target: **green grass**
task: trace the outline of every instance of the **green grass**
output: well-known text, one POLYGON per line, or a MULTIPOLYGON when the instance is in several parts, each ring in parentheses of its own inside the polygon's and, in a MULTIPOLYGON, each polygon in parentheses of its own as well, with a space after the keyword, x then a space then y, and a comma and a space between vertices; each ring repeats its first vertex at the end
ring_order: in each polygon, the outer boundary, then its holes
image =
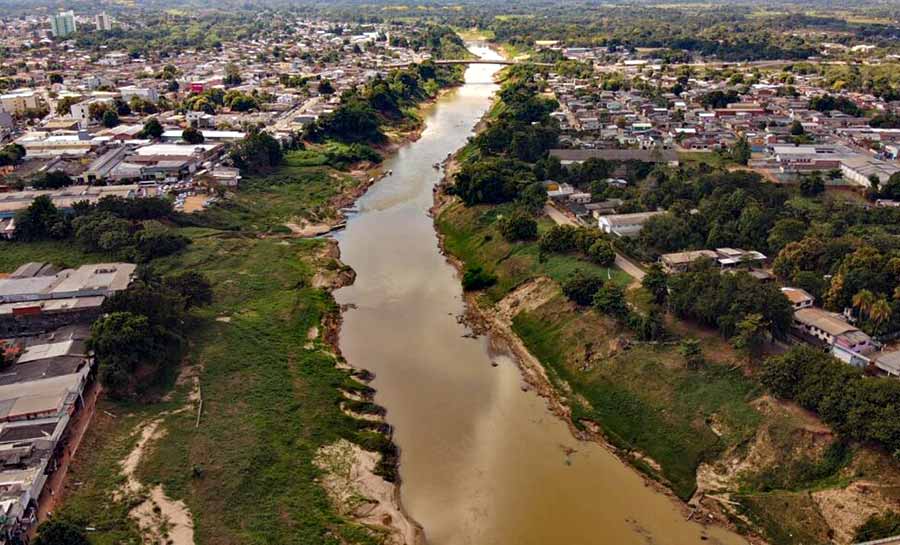
POLYGON ((586 419, 598 423, 609 440, 620 448, 639 451, 656 461, 661 467, 661 477, 669 482, 678 496, 687 500, 696 488, 695 474, 699 463, 713 458, 727 447, 741 443, 753 435, 761 417, 748 403, 757 393, 754 384, 739 373, 719 365, 709 365, 699 370, 687 370, 673 346, 640 346, 610 354, 609 341, 618 335, 617 325, 593 312, 575 312, 561 294, 537 309, 519 314, 513 320, 514 330, 530 350, 549 369, 554 381, 567 384, 585 403, 574 401, 577 396, 570 396, 574 420, 586 419), (589 365, 585 367, 587 352, 593 353, 589 365), (710 425, 712 421, 723 436, 718 436, 710 425))
POLYGON ((706 164, 714 168, 724 168, 727 166, 736 164, 731 160, 714 151, 698 151, 682 152, 677 152, 678 158, 681 163, 695 163, 706 164))
POLYGON ((44 241, 28 243, 22 243, 6 241, 0 241, 0 273, 10 273, 23 264, 30 262, 47 262, 65 268, 77 267, 87 263, 95 263, 109 258, 101 254, 92 253, 82 250, 80 246, 69 241, 44 241))
MULTIPOLYGON (((284 166, 268 174, 247 177, 240 193, 220 206, 178 222, 192 224, 178 230, 193 241, 182 253, 152 262, 152 268, 163 274, 186 270, 202 272, 210 278, 215 294, 213 305, 195 311, 185 327, 191 343, 185 363, 203 365, 200 380, 205 407, 199 428, 194 411, 172 412, 185 405, 189 383, 177 386, 169 402, 139 405, 102 401, 95 425, 90 428, 69 479, 70 489, 59 513, 96 529, 88 534, 93 545, 140 544, 140 532, 128 514, 140 499, 117 497, 123 483, 120 462, 136 444, 138 423, 164 417, 165 435, 149 447, 136 473, 143 484, 161 484, 171 498, 184 500, 194 517, 196 542, 208 545, 253 544, 380 544, 383 534, 337 514, 318 482, 313 458, 318 448, 344 437, 371 450, 385 451, 392 446, 368 424, 346 416, 340 409, 341 389, 364 392, 369 388, 335 366, 335 358, 320 338, 310 344, 306 333, 338 310, 329 292, 310 286, 315 271, 333 264, 332 258, 322 257, 325 241, 259 237, 260 233, 279 232, 280 223, 298 218, 320 219, 334 212, 330 199, 358 182, 351 177, 321 165, 316 152, 291 152, 284 166)), ((86 253, 70 242, 0 243, 0 272, 9 272, 27 261, 48 261, 68 267, 103 260, 105 256, 86 253)), ((394 469, 388 464, 380 469, 387 473, 394 469)))
MULTIPOLYGON (((601 267, 575 254, 553 254, 540 261, 537 241, 510 243, 504 240, 495 225, 498 218, 511 210, 508 206, 495 207, 483 206, 465 207, 460 203, 456 203, 441 213, 436 222, 439 230, 443 235, 446 249, 469 265, 479 266, 498 276, 498 283, 486 291, 485 295, 489 301, 496 302, 524 281, 540 276, 548 276, 560 283, 578 270, 595 273, 624 287, 631 282, 631 277, 616 267, 601 267)), ((539 221, 539 232, 545 231, 554 225, 551 220, 544 218, 539 221)))
POLYGON ((284 232, 284 223, 297 222, 303 219, 316 222, 334 218, 336 212, 331 204, 331 199, 341 192, 359 185, 359 181, 349 175, 318 164, 325 157, 321 153, 308 150, 288 152, 284 165, 270 173, 247 176, 242 182, 241 189, 235 196, 204 212, 202 218, 211 225, 244 231, 273 233, 284 232))
MULTIPOLYGON (((347 372, 334 368, 334 359, 318 344, 306 350, 306 331, 319 324, 326 313, 337 311, 330 294, 308 286, 314 270, 313 255, 322 242, 306 240, 284 241, 218 237, 198 240, 185 255, 158 265, 163 270, 195 270, 208 275, 216 287, 215 305, 203 311, 202 325, 194 332, 190 363, 202 364, 201 384, 205 407, 200 427, 195 429, 195 413, 186 411, 166 419, 167 434, 139 470, 142 482, 161 483, 171 496, 185 500, 195 517, 199 540, 206 544, 269 543, 300 544, 339 543, 334 534, 356 535, 359 531, 354 524, 335 515, 322 489, 315 482, 318 472, 312 462, 317 448, 343 437, 359 442, 356 422, 340 412, 338 386, 348 380, 347 372), (202 468, 202 478, 194 477, 194 468, 202 468), (215 320, 228 315, 230 323, 215 320)), ((354 541, 367 543, 369 538, 354 541)))

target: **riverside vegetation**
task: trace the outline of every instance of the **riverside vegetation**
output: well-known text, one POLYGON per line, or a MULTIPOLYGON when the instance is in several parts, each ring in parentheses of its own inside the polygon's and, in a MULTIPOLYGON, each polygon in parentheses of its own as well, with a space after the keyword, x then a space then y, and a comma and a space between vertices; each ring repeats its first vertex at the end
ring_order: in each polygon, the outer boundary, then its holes
MULTIPOLYGON (((72 528, 92 527, 86 538, 93 544, 141 544, 143 532, 131 514, 144 495, 123 492, 122 460, 135 448, 145 422, 159 420, 161 432, 148 445, 135 474, 147 486, 162 485, 167 496, 184 502, 191 513, 198 541, 209 544, 252 543, 384 543, 386 529, 361 523, 335 505, 319 481, 322 472, 314 462, 320 448, 345 439, 382 456, 374 472, 389 482, 396 480, 396 451, 385 424, 356 416, 378 414, 365 373, 348 368, 334 348, 339 311, 329 291, 354 277, 337 259, 334 242, 294 237, 288 224, 335 218, 339 207, 363 191, 372 174, 352 168, 372 167, 393 142, 420 127, 414 106, 461 80, 462 69, 425 64, 397 71, 344 98, 340 108, 290 149, 282 149, 264 132, 253 132, 231 152, 245 174, 241 189, 207 211, 194 215, 175 214, 166 200, 148 199, 130 203, 105 199, 94 208, 79 209, 74 220, 38 201, 26 214, 33 219, 27 240, 0 243, 0 271, 11 271, 24 262, 39 260, 69 267, 111 259, 135 259, 142 263, 141 278, 124 296, 110 301, 110 316, 95 324, 93 342, 100 362, 100 377, 110 395, 99 401, 97 413, 70 472, 63 503, 53 518, 74 523, 72 528), (104 342, 110 332, 142 330, 164 309, 180 312, 150 324, 164 336, 165 357, 153 346, 132 342, 126 359, 122 342, 104 342), (148 376, 148 359, 160 363, 148 376), (179 305, 170 305, 169 292, 179 297, 179 305), (199 391, 184 377, 197 376, 199 391), (104 230, 121 236, 98 236, 104 230), (202 398, 202 414, 194 407, 202 398), (125 311, 147 315, 132 318, 125 311), (180 290, 187 284, 201 289, 180 290)), ((437 29, 438 43, 461 43, 445 30, 437 29)), ((49 537, 61 527, 52 524, 43 529, 49 537)), ((170 529, 164 521, 159 531, 165 537, 170 529)))
MULTIPOLYGON (((666 231, 660 222, 657 236, 624 246, 593 229, 555 226, 543 215, 536 180, 551 178, 606 192, 591 171, 607 172, 611 165, 586 164, 566 169, 545 156, 555 139, 540 68, 518 65, 507 71, 503 89, 481 132, 456 156, 460 167, 448 179, 444 193, 457 198, 439 197, 435 221, 447 252, 462 261, 464 285, 483 309, 513 308, 512 328, 541 363, 568 408, 575 427, 598 432, 641 472, 671 489, 678 498, 726 520, 739 530, 777 544, 851 542, 856 538, 888 535, 894 526, 900 471, 892 452, 893 435, 864 427, 852 434, 845 420, 822 415, 835 429, 825 426, 813 413, 772 395, 795 398, 783 385, 805 351, 794 348, 781 359, 765 360, 766 337, 782 338, 789 324, 791 309, 776 288, 758 283, 743 273, 727 277, 701 264, 688 274, 670 278, 654 266, 640 284, 591 254, 596 243, 639 254, 661 242, 666 231), (519 301, 518 293, 529 293, 532 301, 519 301), (531 285, 548 286, 538 295, 531 285), (547 276, 552 282, 533 282, 547 276)), ((805 205, 809 211, 839 209, 841 204, 823 196, 814 199, 774 194, 760 179, 708 165, 689 164, 686 172, 633 172, 643 199, 665 198, 671 183, 658 180, 678 180, 681 196, 729 183, 742 187, 737 192, 805 205), (700 174, 704 182, 695 186, 689 181, 700 174)), ((700 205, 724 215, 727 192, 715 192, 700 205)), ((873 423, 885 421, 874 405, 860 399, 873 423)), ((822 412, 821 400, 796 399, 802 407, 822 412)))

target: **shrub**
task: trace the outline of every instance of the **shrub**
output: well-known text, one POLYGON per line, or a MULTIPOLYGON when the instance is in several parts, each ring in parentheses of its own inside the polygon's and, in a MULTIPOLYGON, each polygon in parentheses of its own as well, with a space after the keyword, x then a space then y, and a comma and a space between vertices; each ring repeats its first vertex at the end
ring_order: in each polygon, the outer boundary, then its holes
POLYGON ((563 283, 562 288, 565 296, 580 306, 588 306, 592 304, 595 295, 604 283, 603 279, 599 276, 585 273, 579 269, 563 283))
POLYGON ((527 213, 521 210, 516 210, 510 215, 500 220, 498 227, 504 239, 510 242, 525 240, 532 240, 537 238, 538 229, 536 220, 527 213))
POLYGON ((473 291, 483 289, 494 285, 497 281, 497 276, 484 270, 479 266, 467 266, 464 272, 462 283, 464 291, 473 291))

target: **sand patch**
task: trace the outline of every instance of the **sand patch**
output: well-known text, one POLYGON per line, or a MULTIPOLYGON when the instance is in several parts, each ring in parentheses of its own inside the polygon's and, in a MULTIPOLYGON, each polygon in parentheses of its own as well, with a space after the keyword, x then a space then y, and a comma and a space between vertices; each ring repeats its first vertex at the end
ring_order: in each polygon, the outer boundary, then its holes
POLYGON ((421 528, 409 518, 400 506, 397 487, 375 474, 374 470, 380 458, 380 454, 369 452, 346 440, 342 439, 334 443, 320 448, 314 462, 324 473, 320 481, 339 513, 384 533, 386 545, 415 545, 424 543, 424 536, 421 528))

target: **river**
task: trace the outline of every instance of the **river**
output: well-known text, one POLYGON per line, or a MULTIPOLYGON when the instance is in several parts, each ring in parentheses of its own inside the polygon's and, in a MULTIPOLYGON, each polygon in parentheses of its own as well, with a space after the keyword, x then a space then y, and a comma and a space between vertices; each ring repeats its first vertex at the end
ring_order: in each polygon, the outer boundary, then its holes
MULTIPOLYGON (((430 545, 622 545, 714 543, 733 545, 746 543, 732 533, 686 521, 675 501, 646 485, 640 476, 599 444, 576 441, 565 423, 553 415, 542 398, 522 388, 520 372, 511 357, 493 352, 486 337, 473 338, 457 318, 465 309, 457 273, 440 252, 432 220, 427 214, 440 173, 431 166, 463 146, 491 102, 497 86, 491 81, 498 65, 471 65, 466 72, 466 84, 446 94, 425 112, 426 127, 420 139, 403 147, 383 165, 394 173, 373 186, 357 203, 359 211, 349 219, 346 230, 337 235, 343 261, 358 273, 355 283, 334 293, 339 304, 353 304, 345 313, 340 340, 341 351, 351 364, 375 372, 376 402, 385 407, 401 452, 401 499, 410 516, 423 525, 430 545)), ((498 59, 496 52, 474 45, 473 52, 487 59, 498 59)))

